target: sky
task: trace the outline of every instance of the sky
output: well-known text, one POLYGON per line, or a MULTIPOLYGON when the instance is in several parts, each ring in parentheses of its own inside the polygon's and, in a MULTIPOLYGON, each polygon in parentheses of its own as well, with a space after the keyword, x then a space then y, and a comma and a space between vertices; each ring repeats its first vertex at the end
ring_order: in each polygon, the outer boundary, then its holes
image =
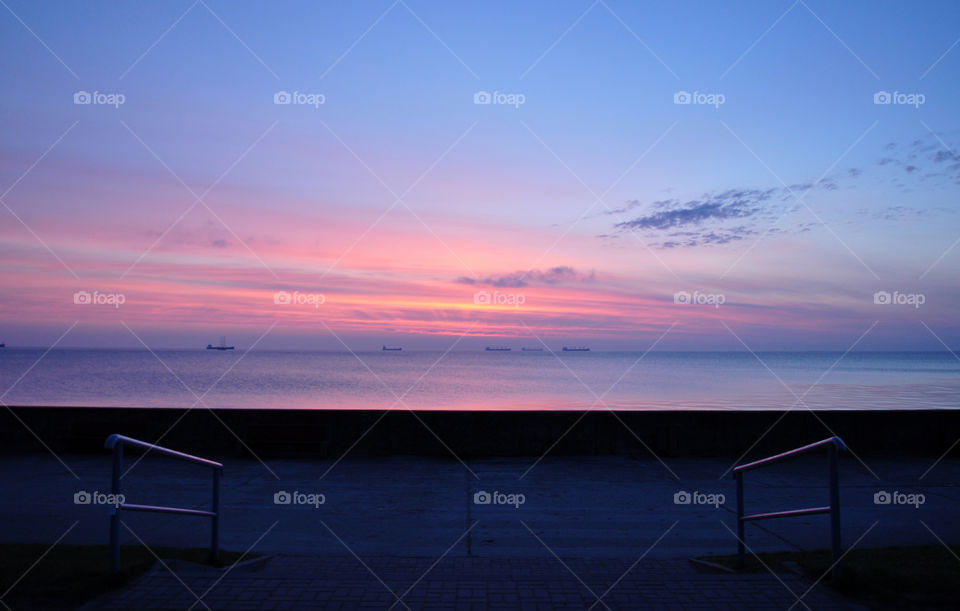
POLYGON ((611 350, 936 350, 960 347, 960 154, 960 13, 953 2, 523 2, 228 2, 215 0, 127 3, 2 1, 0 17, 0 340, 11 346, 194 348, 219 341, 266 349, 371 349, 386 344, 422 349, 579 344, 611 350))

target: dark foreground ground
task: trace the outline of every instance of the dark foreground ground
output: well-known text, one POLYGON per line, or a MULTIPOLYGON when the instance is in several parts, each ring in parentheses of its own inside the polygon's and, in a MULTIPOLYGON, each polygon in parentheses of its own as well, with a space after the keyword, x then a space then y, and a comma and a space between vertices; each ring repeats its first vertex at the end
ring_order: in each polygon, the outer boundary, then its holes
MULTIPOLYGON (((687 558, 735 553, 735 487, 728 473, 733 459, 595 457, 448 459, 401 457, 333 459, 226 459, 223 483, 222 548, 261 557, 261 561, 225 572, 181 563, 159 567, 131 585, 94 602, 93 608, 240 608, 418 608, 605 608, 657 608, 812 608, 827 608, 851 604, 809 579, 783 570, 735 575, 699 571, 687 558), (677 502, 685 491, 701 501, 710 498, 718 505, 677 502), (481 504, 483 491, 496 500, 481 504), (277 503, 287 492, 292 503, 277 503)), ((866 548, 902 545, 960 543, 960 460, 858 458, 847 455, 841 461, 843 541, 846 547, 866 548), (890 493, 891 504, 875 502, 882 492, 890 493)), ((0 464, 0 481, 7 492, 0 501, 1 542, 105 544, 108 536, 109 507, 74 503, 77 492, 109 492, 110 457, 103 455, 60 455, 73 474, 51 455, 9 455, 0 464)), ((123 484, 126 502, 209 508, 210 471, 185 463, 150 456, 139 463, 133 454, 123 484)), ((746 505, 751 513, 827 504, 826 457, 818 455, 747 474, 746 505)), ((209 520, 202 518, 123 512, 122 541, 127 545, 201 547, 209 542, 209 520)), ((828 517, 810 516, 758 523, 747 528, 747 544, 756 552, 829 548, 828 517)))

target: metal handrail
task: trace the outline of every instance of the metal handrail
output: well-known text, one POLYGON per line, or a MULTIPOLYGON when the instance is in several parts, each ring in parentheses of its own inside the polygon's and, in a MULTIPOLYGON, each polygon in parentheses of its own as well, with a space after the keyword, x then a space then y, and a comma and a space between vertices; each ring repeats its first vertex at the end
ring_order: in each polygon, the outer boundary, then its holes
POLYGON ((113 450, 112 490, 113 498, 119 498, 124 446, 128 446, 140 448, 155 453, 211 468, 213 472, 213 511, 207 511, 183 508, 134 504, 124 502, 113 506, 111 514, 110 541, 110 564, 112 573, 119 571, 119 540, 120 510, 154 512, 210 517, 212 521, 211 530, 211 560, 216 561, 219 557, 220 482, 223 471, 223 464, 118 434, 112 434, 105 440, 105 448, 113 450))
POLYGON ((841 540, 839 504, 839 483, 838 452, 847 451, 847 447, 839 437, 834 436, 829 438, 772 456, 738 466, 733 469, 733 475, 736 480, 737 490, 737 503, 738 555, 740 566, 745 562, 745 522, 752 521, 828 513, 831 517, 831 535, 833 564, 832 577, 836 580, 840 575, 841 540), (829 459, 829 471, 830 477, 829 488, 830 504, 826 506, 747 515, 744 514, 743 473, 747 471, 768 466, 822 449, 827 447, 829 459))

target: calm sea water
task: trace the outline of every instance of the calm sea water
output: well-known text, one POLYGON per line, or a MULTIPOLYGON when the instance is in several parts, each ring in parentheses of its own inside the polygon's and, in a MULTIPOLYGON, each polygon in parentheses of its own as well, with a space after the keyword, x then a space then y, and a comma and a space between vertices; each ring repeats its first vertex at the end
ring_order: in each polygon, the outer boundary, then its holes
POLYGON ((851 353, 842 358, 840 353, 761 353, 757 356, 744 352, 652 353, 597 352, 552 354, 548 352, 374 352, 272 352, 159 351, 62 349, 43 354, 42 349, 0 349, 0 390, 3 403, 14 405, 180 407, 194 406, 198 394, 207 406, 223 408, 372 409, 390 408, 492 410, 522 409, 575 410, 606 406, 619 409, 715 409, 720 410, 787 409, 798 405, 796 395, 810 408, 851 409, 960 408, 960 361, 949 352, 851 353))

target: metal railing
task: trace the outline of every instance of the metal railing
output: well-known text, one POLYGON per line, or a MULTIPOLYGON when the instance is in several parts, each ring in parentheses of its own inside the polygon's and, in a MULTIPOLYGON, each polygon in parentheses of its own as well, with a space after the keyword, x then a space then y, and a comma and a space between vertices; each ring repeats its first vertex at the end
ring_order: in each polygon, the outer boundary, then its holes
POLYGON ((751 521, 829 513, 831 518, 832 566, 832 577, 837 580, 840 576, 841 536, 839 497, 839 485, 838 452, 848 450, 843 441, 835 436, 799 448, 735 467, 733 471, 736 480, 738 553, 740 566, 745 562, 745 523, 751 521), (749 515, 744 515, 743 472, 764 467, 822 449, 827 447, 829 460, 829 490, 830 504, 825 506, 749 515))
POLYGON ((119 540, 120 510, 154 512, 207 517, 212 518, 211 541, 211 560, 216 561, 219 557, 220 482, 223 470, 223 464, 114 433, 108 437, 105 443, 105 448, 113 450, 112 491, 115 499, 121 494, 121 477, 124 447, 130 446, 211 468, 213 472, 213 488, 212 511, 206 511, 173 507, 120 503, 113 507, 110 526, 110 564, 112 572, 117 572, 119 565, 119 540))

